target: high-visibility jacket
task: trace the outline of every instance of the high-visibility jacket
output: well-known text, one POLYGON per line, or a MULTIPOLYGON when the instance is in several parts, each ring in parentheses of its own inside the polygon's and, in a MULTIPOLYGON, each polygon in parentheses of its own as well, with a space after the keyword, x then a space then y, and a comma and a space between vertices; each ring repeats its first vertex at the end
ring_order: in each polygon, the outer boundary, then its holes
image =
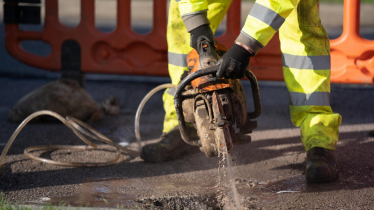
MULTIPOLYGON (((298 4, 298 0, 257 0, 248 16, 240 34, 236 41, 240 42, 250 48, 255 54, 267 44, 273 36, 279 29, 285 20, 298 4)), ((207 17, 208 5, 208 0, 177 0, 179 3, 179 10, 188 31, 205 24, 209 24, 209 21, 207 17)))
MULTIPOLYGON (((330 106, 330 49, 328 36, 320 21, 318 14, 318 0, 257 0, 250 12, 239 36, 236 41, 248 46, 255 54, 268 43, 278 29, 281 47, 284 79, 289 92, 290 112, 292 123, 300 128, 302 141, 307 151, 314 147, 321 147, 334 150, 339 137, 338 127, 341 123, 341 115, 333 112, 330 106)), ((179 84, 180 75, 187 70, 186 57, 191 48, 189 44, 190 40, 189 31, 204 24, 209 24, 214 33, 224 16, 232 0, 172 0, 170 6, 167 32, 169 72, 173 84, 179 84)), ((173 102, 173 96, 166 92, 163 97, 165 110, 164 133, 178 125, 173 102)))

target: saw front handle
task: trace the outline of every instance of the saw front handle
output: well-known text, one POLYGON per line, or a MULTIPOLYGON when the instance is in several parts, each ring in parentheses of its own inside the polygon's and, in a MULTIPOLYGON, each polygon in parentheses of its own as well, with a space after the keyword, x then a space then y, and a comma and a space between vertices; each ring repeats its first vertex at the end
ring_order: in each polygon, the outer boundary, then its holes
MULTIPOLYGON (((191 140, 189 135, 186 131, 186 124, 184 118, 182 104, 183 99, 182 98, 182 92, 189 83, 197 78, 211 74, 215 75, 219 67, 220 66, 215 66, 199 70, 189 75, 179 83, 176 90, 174 98, 174 103, 176 111, 180 131, 182 138, 187 144, 200 147, 202 146, 201 141, 197 140, 191 140)), ((255 75, 250 71, 248 69, 245 73, 245 75, 251 83, 251 86, 255 110, 247 114, 247 118, 252 119, 257 118, 261 113, 261 103, 258 84, 255 75)))

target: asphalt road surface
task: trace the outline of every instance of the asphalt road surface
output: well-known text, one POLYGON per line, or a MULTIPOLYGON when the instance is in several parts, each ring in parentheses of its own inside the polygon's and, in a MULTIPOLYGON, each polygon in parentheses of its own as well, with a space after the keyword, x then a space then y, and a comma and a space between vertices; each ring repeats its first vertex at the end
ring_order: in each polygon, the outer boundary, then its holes
MULTIPOLYGON (((341 168, 340 180, 326 184, 307 184, 303 176, 305 165, 305 153, 299 137, 299 129, 294 127, 290 121, 287 89, 283 82, 272 82, 260 81, 260 89, 263 112, 257 120, 259 126, 251 135, 253 139, 251 143, 234 148, 232 169, 234 182, 244 208, 267 209, 372 209, 374 205, 374 168, 373 157, 374 137, 369 137, 369 132, 374 130, 374 85, 346 85, 332 84, 331 89, 331 108, 342 115, 343 121, 340 130, 340 138, 336 150, 341 168)), ((152 207, 173 209, 178 205, 195 209, 218 208, 224 206, 230 209, 230 188, 218 188, 217 183, 220 177, 222 183, 227 183, 228 171, 221 169, 221 177, 218 173, 218 158, 208 158, 195 147, 181 159, 158 164, 145 163, 139 158, 127 160, 125 154, 122 162, 112 166, 93 168, 78 168, 55 166, 30 160, 23 155, 23 150, 28 146, 61 144, 72 145, 83 145, 62 123, 37 123, 27 125, 13 144, 5 160, 6 165, 0 170, 0 189, 9 200, 19 203, 43 204, 48 202, 57 203, 62 200, 66 203, 77 206, 112 207, 119 205, 132 209, 136 207, 147 208, 152 207)), ((160 84, 169 82, 169 78, 100 75, 87 75, 86 90, 99 102, 112 95, 120 99, 121 114, 117 116, 106 116, 103 120, 90 124, 95 128, 116 142, 135 146, 134 123, 135 112, 142 98, 153 88, 160 84)), ((7 120, 7 113, 19 99, 31 91, 59 77, 59 73, 49 72, 24 65, 8 55, 4 49, 3 24, 0 28, 0 99, 0 148, 1 150, 18 125, 7 120)), ((140 122, 142 139, 148 142, 157 138, 161 135, 163 117, 162 93, 157 93, 146 105, 140 122)), ((44 151, 35 153, 43 157, 66 161, 104 161, 114 157, 114 149, 105 148, 98 151, 81 152, 73 151, 44 151)), ((247 82, 243 82, 246 92, 247 101, 251 98, 250 86, 247 82)), ((48 47, 38 47, 38 53, 42 54, 48 52, 48 47)), ((26 48, 35 50, 35 43, 25 43, 26 48)), ((373 39, 374 35, 369 29, 365 37, 373 39)), ((136 30, 143 31, 148 29, 140 25, 136 30)), ((248 111, 253 108, 248 102, 248 111)))
MULTIPOLYGON (((287 92, 285 85, 281 82, 260 82, 260 90, 264 113, 258 118, 258 128, 252 133, 253 141, 249 144, 234 148, 234 164, 233 169, 239 192, 245 200, 247 207, 260 208, 311 208, 334 209, 370 208, 373 204, 374 186, 374 165, 372 161, 372 151, 374 139, 367 134, 374 129, 373 100, 374 86, 331 85, 331 107, 343 116, 343 122, 340 128, 340 140, 337 146, 337 154, 341 167, 341 176, 339 180, 330 184, 312 185, 306 183, 303 176, 305 153, 299 137, 299 130, 291 124, 289 116, 287 92)), ((143 204, 133 201, 133 199, 165 206, 178 202, 195 203, 208 206, 220 206, 218 200, 209 205, 197 198, 217 199, 216 184, 218 180, 218 159, 206 157, 196 149, 181 159, 159 164, 146 163, 139 159, 125 161, 113 166, 97 168, 75 168, 55 166, 30 160, 23 155, 23 151, 27 146, 64 144, 69 145, 83 145, 64 125, 57 123, 37 123, 26 126, 14 143, 5 160, 6 164, 0 175, 0 188, 8 198, 16 202, 26 201, 38 203, 50 198, 56 202, 58 196, 68 203, 77 205, 88 204, 102 207, 115 206, 119 203, 129 208, 143 204), (104 202, 104 197, 109 203, 104 202)), ((134 119, 135 111, 143 96, 160 82, 136 82, 128 81, 87 81, 86 89, 98 102, 112 95, 119 97, 121 110, 120 116, 107 116, 102 120, 90 125, 117 142, 134 142, 134 119)), ((20 97, 52 80, 46 79, 3 77, 0 81, 2 89, 0 93, 0 144, 4 145, 18 125, 7 121, 7 113, 20 97)), ((152 97, 144 109, 141 121, 141 132, 143 140, 155 139, 161 134, 163 115, 161 92, 152 97)), ((113 150, 109 150, 85 152, 69 151, 40 152, 36 155, 65 161, 104 161, 114 156, 113 150)), ((249 90, 249 83, 244 83, 245 89, 249 90)), ((252 98, 247 90, 247 99, 252 98)))

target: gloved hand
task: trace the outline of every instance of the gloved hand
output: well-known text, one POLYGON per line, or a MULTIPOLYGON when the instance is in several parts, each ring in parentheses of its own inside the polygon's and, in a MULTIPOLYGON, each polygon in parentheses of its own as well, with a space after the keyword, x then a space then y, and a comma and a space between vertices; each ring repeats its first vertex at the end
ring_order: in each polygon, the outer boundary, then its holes
POLYGON ((247 68, 248 68, 249 64, 250 58, 253 54, 248 51, 242 47, 236 44, 233 44, 233 47, 228 50, 219 60, 216 65, 220 67, 216 73, 218 78, 222 78, 222 77, 234 79, 239 79, 245 77, 244 73, 247 68))
POLYGON ((203 25, 202 25, 190 31, 191 39, 190 46, 194 48, 194 49, 198 51, 197 46, 198 48, 198 40, 200 37, 200 41, 202 36, 206 36, 204 38, 208 40, 213 48, 215 49, 215 42, 213 34, 211 29, 209 25, 207 24, 203 25))

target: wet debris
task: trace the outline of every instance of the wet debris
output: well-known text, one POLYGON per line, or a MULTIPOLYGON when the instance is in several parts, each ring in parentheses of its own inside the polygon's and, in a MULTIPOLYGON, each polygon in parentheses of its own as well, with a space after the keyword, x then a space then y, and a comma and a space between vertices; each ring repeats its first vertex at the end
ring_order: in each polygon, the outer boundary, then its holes
POLYGON ((215 210, 222 209, 222 206, 218 200, 216 194, 191 195, 180 195, 177 194, 173 195, 166 195, 162 197, 158 197, 153 196, 149 197, 141 197, 134 200, 139 203, 139 207, 146 209, 181 209, 179 210, 188 209, 192 210, 195 209, 204 209, 215 210))
POLYGON ((234 180, 236 185, 242 186, 244 185, 248 187, 255 187, 257 185, 256 182, 248 179, 243 179, 237 178, 234 180))

